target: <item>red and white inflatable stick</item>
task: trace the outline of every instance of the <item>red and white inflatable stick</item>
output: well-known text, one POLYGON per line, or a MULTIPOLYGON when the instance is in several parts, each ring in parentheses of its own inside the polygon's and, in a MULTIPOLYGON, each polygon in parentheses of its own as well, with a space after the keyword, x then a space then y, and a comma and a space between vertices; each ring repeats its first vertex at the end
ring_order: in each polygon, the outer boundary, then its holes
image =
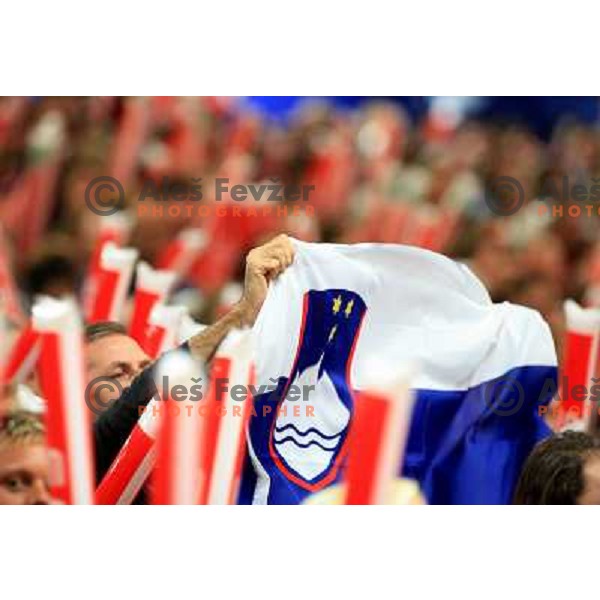
POLYGON ((589 268, 588 285, 586 292, 586 301, 589 306, 596 307, 600 307, 600 242, 598 242, 590 260, 589 268))
POLYGON ((208 503, 209 490, 212 477, 217 441, 221 420, 223 403, 226 393, 226 385, 218 385, 219 380, 223 382, 228 381, 231 369, 231 361, 229 357, 217 354, 212 361, 209 381, 206 396, 202 401, 204 405, 203 409, 203 446, 202 457, 203 465, 202 470, 203 484, 201 488, 198 503, 203 505, 208 503))
POLYGON ((137 265, 136 273, 137 277, 133 311, 128 332, 144 349, 146 342, 146 330, 152 309, 157 305, 165 302, 176 280, 176 274, 170 271, 156 270, 144 262, 137 265))
POLYGON ((156 265, 158 269, 172 271, 176 274, 178 279, 182 279, 186 277, 198 255, 207 245, 207 236, 203 230, 196 228, 191 228, 181 231, 177 237, 167 246, 159 257, 156 265))
POLYGON ((124 246, 128 239, 133 225, 133 220, 131 214, 121 211, 113 214, 104 216, 100 218, 97 233, 97 237, 93 248, 98 251, 95 258, 99 259, 100 255, 99 251, 101 251, 104 244, 111 242, 120 247, 124 246))
POLYGON ((243 401, 235 401, 230 393, 233 386, 242 385, 247 389, 253 382, 252 351, 250 331, 234 331, 229 334, 219 351, 219 357, 228 363, 227 383, 228 392, 222 398, 222 411, 219 422, 213 454, 214 458, 210 472, 210 481, 208 493, 208 504, 236 504, 241 477, 241 471, 246 449, 246 430, 252 410, 253 398, 249 392, 243 401))
POLYGON ((190 338, 199 333, 207 327, 206 325, 197 322, 188 315, 190 314, 184 314, 181 320, 178 331, 178 339, 177 337, 178 344, 182 344, 190 338))
POLYGON ((149 317, 149 327, 146 333, 146 345, 145 350, 152 358, 156 358, 167 351, 175 348, 179 342, 179 333, 183 319, 187 314, 187 309, 182 306, 165 306, 161 304, 157 304, 152 310, 149 317))
POLYGON ((147 480, 152 470, 156 458, 154 446, 159 427, 160 401, 152 399, 116 458, 102 480, 96 491, 96 504, 131 504, 147 480))
POLYGON ((14 342, 5 362, 3 378, 4 382, 23 382, 34 369, 38 360, 40 348, 39 338, 39 334, 32 328, 31 323, 28 323, 14 342))
POLYGON ((156 371, 157 388, 163 388, 161 383, 167 376, 169 384, 169 397, 162 398, 160 419, 161 423, 157 443, 156 467, 153 475, 152 496, 152 504, 196 504, 202 493, 203 480, 202 441, 203 426, 202 417, 197 404, 191 397, 191 390, 193 385, 204 379, 204 367, 188 353, 183 351, 176 351, 166 355, 159 361, 156 371), (184 386, 186 398, 176 402, 172 396, 177 386, 184 386))
POLYGON ((103 248, 100 260, 100 268, 96 275, 95 292, 90 302, 90 311, 87 315, 88 322, 109 321, 120 321, 121 319, 133 272, 134 267, 138 257, 138 251, 132 248, 118 248, 114 243, 109 243, 103 248))
POLYGON ((562 387, 560 394, 561 402, 558 424, 561 428, 578 427, 573 423, 588 425, 593 412, 590 405, 589 394, 594 383, 592 379, 600 375, 596 371, 598 363, 600 347, 600 309, 594 308, 583 308, 571 300, 566 300, 565 305, 567 328, 564 353, 563 370, 561 381, 562 387), (588 399, 582 403, 571 396, 575 386, 584 386, 588 391, 588 399))
POLYGON ((127 240, 132 226, 132 221, 129 215, 123 212, 119 212, 112 215, 105 216, 98 219, 98 227, 97 236, 90 257, 84 288, 83 298, 84 304, 84 314, 88 315, 92 313, 92 308, 91 304, 96 295, 96 288, 98 284, 98 277, 101 271, 101 257, 104 249, 110 242, 119 247, 123 247, 127 240))
POLYGON ((152 126, 151 99, 144 97, 130 97, 123 101, 122 113, 110 152, 109 161, 111 175, 121 182, 126 191, 132 179, 139 154, 152 126))
POLYGON ((39 362, 39 373, 41 390, 47 404, 46 416, 47 432, 46 436, 51 460, 50 486, 52 497, 67 504, 94 504, 93 484, 94 478, 90 416, 85 407, 84 398, 85 394, 82 323, 73 300, 56 300, 45 298, 33 307, 33 327, 39 333, 41 341, 41 352, 39 362))
POLYGON ((347 469, 345 474, 346 484, 346 494, 345 503, 354 505, 373 504, 385 504, 393 481, 400 473, 413 404, 413 395, 408 386, 409 376, 399 377, 395 384, 383 387, 377 384, 357 394, 350 432, 350 443, 347 469))
POLYGON ((7 316, 16 323, 21 324, 25 323, 26 319, 19 301, 16 285, 9 262, 9 253, 2 226, 0 226, 0 305, 7 316))

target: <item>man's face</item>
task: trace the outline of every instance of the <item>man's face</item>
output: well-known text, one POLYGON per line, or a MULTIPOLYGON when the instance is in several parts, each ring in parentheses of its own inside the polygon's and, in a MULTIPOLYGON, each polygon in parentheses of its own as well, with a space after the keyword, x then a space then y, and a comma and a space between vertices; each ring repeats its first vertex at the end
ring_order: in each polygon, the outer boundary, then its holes
MULTIPOLYGON (((98 378, 117 380, 122 388, 129 387, 135 376, 151 363, 150 358, 133 338, 120 334, 111 334, 88 343, 86 349, 87 381, 90 382, 98 378)), ((100 390, 97 397, 101 406, 107 406, 112 401, 116 400, 118 396, 116 390, 107 387, 100 390)))
POLYGON ((48 459, 48 453, 43 443, 18 444, 6 444, 0 451, 0 505, 20 505, 49 504, 51 500, 48 485, 49 466, 48 459))
POLYGON ((578 503, 584 505, 600 505, 600 458, 593 456, 586 460, 583 470, 583 474, 585 485, 584 490, 579 499, 578 503))

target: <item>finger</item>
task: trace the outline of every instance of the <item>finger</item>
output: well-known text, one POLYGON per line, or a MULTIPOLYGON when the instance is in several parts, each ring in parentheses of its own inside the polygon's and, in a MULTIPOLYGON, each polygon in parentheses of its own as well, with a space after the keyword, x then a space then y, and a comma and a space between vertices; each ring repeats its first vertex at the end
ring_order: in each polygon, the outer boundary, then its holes
POLYGON ((282 247, 285 254, 288 266, 293 262, 294 257, 295 253, 295 249, 289 237, 285 236, 282 242, 282 247))
POLYGON ((281 248, 277 247, 272 247, 264 250, 265 252, 262 257, 262 261, 270 261, 275 260, 282 265, 286 265, 287 266, 286 262, 287 260, 285 254, 281 248))
POLYGON ((281 249, 282 254, 284 258, 286 267, 292 264, 294 256, 294 249, 289 240, 286 240, 286 243, 282 244, 281 249))
POLYGON ((278 236, 272 240, 266 245, 269 246, 281 248, 293 248, 290 238, 287 235, 283 234, 278 236))
POLYGON ((248 258, 248 263, 252 268, 264 271, 266 269, 273 269, 278 273, 290 266, 293 261, 294 255, 294 248, 288 236, 284 235, 280 235, 263 246, 251 251, 248 258), (267 266, 271 260, 277 260, 279 264, 276 268, 267 266))
POLYGON ((277 275, 282 271, 282 266, 280 260, 276 258, 266 258, 261 262, 260 267, 264 274, 268 274, 271 278, 277 275))
POLYGON ((292 263, 293 259, 293 248, 289 242, 287 243, 279 243, 268 249, 267 253, 266 253, 269 258, 275 258, 281 261, 281 262, 284 267, 288 267, 292 263))

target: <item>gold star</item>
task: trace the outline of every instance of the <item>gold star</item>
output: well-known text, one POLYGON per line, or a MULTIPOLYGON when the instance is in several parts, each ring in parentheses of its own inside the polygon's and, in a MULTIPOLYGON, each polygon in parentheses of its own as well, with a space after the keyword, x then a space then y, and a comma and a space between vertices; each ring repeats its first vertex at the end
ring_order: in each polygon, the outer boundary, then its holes
POLYGON ((334 325, 331 330, 329 335, 328 342, 331 342, 334 337, 337 330, 337 325, 334 325))
POLYGON ((333 314, 337 314, 340 310, 342 302, 342 298, 340 294, 338 297, 333 300, 333 314))
POLYGON ((347 305, 344 312, 347 319, 350 315, 352 311, 354 303, 354 300, 350 300, 347 305))

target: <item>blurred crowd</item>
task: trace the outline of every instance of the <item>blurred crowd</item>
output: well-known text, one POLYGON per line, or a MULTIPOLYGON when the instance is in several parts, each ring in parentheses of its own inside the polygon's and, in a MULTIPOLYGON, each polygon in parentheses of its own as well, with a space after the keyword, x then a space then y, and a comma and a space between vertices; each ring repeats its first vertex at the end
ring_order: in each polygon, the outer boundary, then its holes
MULTIPOLYGON (((167 265, 179 275, 171 303, 185 306, 195 321, 210 325, 240 299, 247 252, 282 232, 306 241, 347 243, 380 242, 408 244, 439 252, 468 264, 485 285, 494 301, 509 301, 538 309, 551 326, 560 359, 565 339, 564 300, 570 298, 585 306, 600 306, 600 131, 567 118, 558 122, 549 140, 542 140, 523 125, 466 118, 434 107, 419 119, 410 118, 396 102, 373 99, 349 110, 323 100, 305 100, 287 121, 277 120, 235 97, 63 97, 23 98, 0 98, 0 317, 0 357, 0 366, 16 340, 26 339, 28 311, 37 295, 78 297, 89 317, 88 301, 107 229, 113 226, 118 243, 137 249, 140 258, 159 269, 167 265), (196 239, 189 261, 172 266, 180 243, 196 239), (266 190, 240 199, 234 186, 266 190)), ((0 416, 0 503, 49 503, 44 437, 35 381, 0 396, 0 407, 18 403, 22 410, 0 416)), ((600 503, 598 442, 582 433, 554 437, 531 456, 516 497, 520 503, 600 503), (556 485, 552 496, 546 485, 565 464, 571 465, 567 485, 556 485)), ((85 330, 89 363, 99 370, 116 357, 129 368, 122 383, 128 390, 150 360, 120 323, 103 323, 97 331, 85 330)), ((95 437, 96 463, 108 467, 138 418, 134 413, 122 439, 95 437)), ((116 402, 116 412, 127 409, 127 402, 116 402)), ((129 394, 143 403, 138 388, 129 394)), ((100 420, 95 420, 94 431, 102 431, 100 420)))
MULTIPOLYGON (((102 217, 90 209, 84 198, 88 184, 96 177, 113 176, 124 186, 131 229, 128 243, 138 249, 142 258, 155 266, 178 233, 190 227, 202 229, 206 240, 176 297, 199 320, 208 324, 238 296, 246 251, 281 231, 309 241, 406 243, 428 248, 466 262, 484 282, 495 301, 507 300, 538 309, 551 325, 560 350, 564 299, 572 297, 583 304, 600 303, 600 221, 598 200, 582 203, 595 208, 571 217, 567 206, 583 202, 551 191, 563 189, 562 181, 591 187, 600 173, 600 132, 567 120, 558 124, 549 142, 544 142, 522 126, 456 119, 435 111, 415 123, 394 103, 374 100, 353 111, 337 110, 323 101, 306 101, 285 125, 248 108, 232 97, 72 98, 0 98, 0 216, 5 257, 15 276, 25 309, 36 294, 80 294, 102 217), (149 180, 159 187, 166 178, 175 183, 201 180, 203 205, 227 206, 225 212, 140 212, 139 193, 149 180), (252 212, 265 199, 241 201, 214 198, 216 178, 228 178, 230 185, 260 182, 315 186, 308 200, 284 199, 290 211, 252 212), (484 200, 494 194, 498 177, 515 178, 523 189, 524 207, 509 218, 496 215, 484 200), (539 210, 541 205, 548 207, 564 206, 565 210, 539 210), (311 211, 292 211, 298 205, 311 211)), ((161 204, 198 204, 198 200, 170 198, 161 204)))

